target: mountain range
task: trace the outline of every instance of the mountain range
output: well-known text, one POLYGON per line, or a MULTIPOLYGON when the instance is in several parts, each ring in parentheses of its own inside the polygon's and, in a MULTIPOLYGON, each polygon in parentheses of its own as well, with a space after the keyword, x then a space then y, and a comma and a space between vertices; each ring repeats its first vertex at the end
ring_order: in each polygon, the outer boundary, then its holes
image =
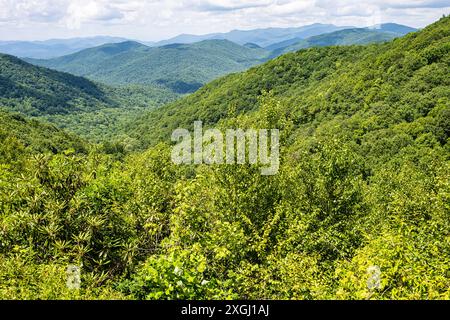
MULTIPOLYGON (((368 45, 312 47, 283 55, 239 73, 228 74, 175 101, 146 107, 145 90, 169 90, 155 85, 110 86, 70 74, 32 65, 11 55, 0 55, 0 299, 9 300, 238 300, 444 300, 450 298, 449 278, 450 250, 450 15, 421 30, 391 41, 368 45), (205 128, 217 129, 203 140, 208 163, 179 165, 173 162, 173 129, 191 129, 199 119, 205 128), (229 129, 279 132, 279 139, 270 139, 270 156, 279 166, 276 175, 262 176, 263 158, 261 133, 256 150, 238 138, 221 142, 229 129), (243 146, 244 164, 231 164, 240 158, 239 144, 243 146), (251 150, 259 154, 260 161, 251 161, 251 150), (83 282, 78 291, 67 285, 83 282), (132 109, 136 102, 144 106, 138 111, 132 109), (42 122, 51 119, 58 127, 42 122)), ((123 46, 108 45, 96 58, 150 50, 133 42, 123 46)), ((184 158, 192 163, 199 154, 189 132, 182 131, 184 158)), ((201 41, 202 50, 211 45, 232 46, 226 40, 201 41)), ((191 45, 168 45, 170 50, 192 51, 191 45)), ((242 47, 260 51, 258 44, 247 44, 242 47)))
POLYGON ((168 88, 176 93, 182 94, 192 92, 196 90, 206 83, 227 73, 242 71, 252 66, 263 62, 267 55, 266 50, 242 46, 226 40, 210 40, 191 44, 173 44, 160 47, 148 47, 137 42, 125 42, 117 44, 109 44, 85 50, 71 55, 49 60, 27 60, 35 64, 85 77, 101 82, 113 85, 128 84, 147 84, 158 85, 168 88))
POLYGON ((28 63, 9 55, 0 55, 0 105, 4 108, 49 121, 61 127, 94 140, 102 140, 121 129, 125 123, 140 115, 147 110, 151 110, 174 100, 181 95, 194 92, 210 81, 229 74, 246 70, 285 53, 307 48, 334 45, 362 44, 387 41, 413 29, 396 25, 383 25, 376 29, 345 29, 300 40, 296 42, 286 41, 272 45, 273 51, 250 42, 240 45, 228 40, 206 40, 190 44, 170 44, 158 47, 150 47, 138 42, 132 41, 105 44, 53 59, 25 59, 28 63))
POLYGON ((387 32, 375 29, 359 28, 354 28, 352 29, 347 29, 311 37, 307 39, 295 39, 272 45, 271 48, 276 48, 270 53, 270 58, 274 58, 286 53, 308 48, 313 47, 320 47, 342 45, 363 45, 373 43, 385 42, 406 35, 402 33, 387 32))
MULTIPOLYGON (((259 105, 258 97, 264 92, 270 92, 284 104, 293 108, 288 111, 296 119, 297 125, 332 116, 336 113, 350 115, 358 111, 371 113, 383 112, 387 118, 388 114, 400 121, 410 119, 405 108, 414 109, 426 114, 421 108, 433 100, 432 105, 438 105, 437 96, 441 96, 444 100, 450 98, 448 87, 448 60, 450 47, 448 43, 450 20, 447 18, 423 31, 409 34, 402 38, 372 46, 340 46, 321 48, 311 48, 282 56, 242 73, 229 75, 208 84, 195 93, 152 112, 141 118, 129 128, 148 145, 169 138, 171 132, 177 127, 188 128, 195 120, 200 120, 209 125, 216 125, 220 120, 229 116, 229 106, 234 106, 236 114, 248 114, 258 109, 259 105), (438 79, 439 89, 428 90, 432 85, 428 76, 438 79), (372 105, 372 111, 364 111, 366 105, 372 105), (434 41, 427 41, 433 37, 434 41)), ((371 30, 351 29, 311 38, 309 41, 322 47, 325 43, 320 41, 332 39, 336 44, 345 43, 341 36, 346 35, 356 39, 360 34, 372 36, 380 34, 371 30)), ((415 110, 411 117, 418 116, 415 110)))
POLYGON ((127 39, 118 37, 99 36, 97 37, 62 39, 54 39, 42 41, 0 41, 0 52, 3 53, 12 55, 23 58, 49 59, 52 58, 66 55, 80 51, 85 49, 102 45, 108 43, 115 43, 127 41, 127 39))
POLYGON ((228 40, 243 45, 247 43, 253 43, 261 47, 266 47, 271 45, 277 43, 291 39, 304 39, 313 36, 345 29, 352 28, 354 27, 337 26, 330 24, 320 24, 315 24, 294 28, 269 28, 249 30, 235 30, 225 33, 217 33, 201 35, 195 35, 185 34, 177 36, 173 38, 155 43, 154 45, 158 46, 175 43, 182 43, 187 44, 207 40, 228 40))
POLYGON ((152 86, 139 85, 113 87, 91 81, 85 78, 76 76, 70 74, 32 65, 14 56, 0 54, 0 109, 15 112, 49 122, 85 137, 89 137, 93 140, 102 140, 112 131, 117 132, 121 120, 160 106, 173 100, 179 96, 169 90, 156 85, 152 86))
MULTIPOLYGON (((295 28, 272 28, 248 30, 236 30, 226 33, 218 33, 202 35, 182 35, 166 40, 156 42, 136 41, 145 45, 155 47, 176 43, 189 44, 206 40, 228 40, 243 45, 250 43, 266 48, 271 51, 279 47, 271 47, 285 41, 294 41, 289 44, 314 36, 341 30, 355 28, 350 26, 337 26, 330 24, 314 24, 295 28)), ((97 36, 99 37, 64 39, 55 39, 43 41, 0 41, 0 52, 24 58, 49 59, 71 54, 85 49, 94 47, 109 43, 116 43, 134 40, 118 37, 97 36)), ((403 35, 416 29, 392 23, 372 27, 384 32, 392 32, 403 35)))
MULTIPOLYGON (((268 29, 242 33, 238 32, 230 33, 228 38, 244 44, 243 45, 227 40, 204 40, 188 44, 175 43, 156 47, 149 47, 138 42, 130 41, 112 44, 107 44, 97 47, 84 50, 67 56, 47 60, 25 59, 30 63, 88 78, 93 80, 111 85, 136 84, 157 85, 168 89, 177 94, 183 94, 195 91, 205 84, 219 77, 230 73, 242 71, 288 52, 312 47, 336 45, 366 44, 387 41, 415 30, 407 27, 392 24, 383 25, 376 29, 345 29, 310 37, 306 39, 296 38, 278 43, 265 48, 261 48, 262 43, 256 39, 280 39, 289 35, 305 36, 330 30, 331 26, 327 25, 317 25, 296 29, 268 29), (238 39, 237 34, 242 36, 238 39)), ((219 37, 225 38, 223 34, 219 37)))

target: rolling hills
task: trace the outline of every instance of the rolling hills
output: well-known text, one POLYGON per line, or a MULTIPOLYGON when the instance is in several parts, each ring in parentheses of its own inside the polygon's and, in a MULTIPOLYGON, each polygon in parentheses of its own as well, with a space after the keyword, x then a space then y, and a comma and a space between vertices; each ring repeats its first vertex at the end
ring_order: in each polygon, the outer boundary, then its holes
MULTIPOLYGON (((149 113, 127 129, 130 135, 141 142, 142 152, 127 153, 119 144, 75 152, 76 140, 57 129, 14 114, 0 112, 0 298, 5 299, 29 299, 256 300, 433 300, 450 299, 448 268, 450 264, 450 125, 450 20, 449 16, 420 31, 386 43, 363 46, 341 46, 312 48, 285 55, 242 73, 229 75, 206 85, 195 93, 149 113), (261 176, 261 164, 176 165, 171 158, 171 131, 179 127, 190 129, 194 120, 203 120, 207 126, 223 131, 231 128, 280 129, 280 167, 277 175, 261 176), (67 285, 67 264, 82 267, 82 288, 72 291, 67 285)), ((56 86, 55 77, 68 75, 40 69, 13 60, 8 62, 25 78, 24 68, 56 86)), ((33 84, 16 78, 19 94, 33 84)), ((61 87, 70 94, 71 88, 61 87)))
MULTIPOLYGON (((344 29, 337 30, 315 35, 305 38, 301 37, 293 38, 267 46, 265 49, 271 51, 280 53, 283 52, 282 48, 286 48, 290 46, 294 46, 291 51, 293 51, 297 48, 305 48, 313 46, 342 45, 359 44, 365 44, 375 42, 379 42, 403 36, 409 33, 417 31, 417 29, 406 26, 393 23, 387 23, 365 28, 353 28, 349 27, 344 29)), ((289 50, 284 51, 289 52, 289 50)))
POLYGON ((245 70, 270 58, 298 49, 318 46, 358 44, 385 41, 411 29, 393 24, 380 27, 382 31, 365 29, 349 29, 312 37, 295 44, 280 48, 271 53, 254 43, 247 43, 243 46, 224 40, 209 40, 191 44, 172 44, 161 47, 149 47, 137 42, 130 41, 108 44, 84 50, 70 55, 48 60, 27 59, 29 62, 61 71, 59 72, 31 65, 11 56, 2 55, 0 61, 1 73, 0 77, 1 87, 0 103, 3 108, 44 119, 60 127, 97 141, 110 140, 116 135, 126 136, 124 130, 125 123, 131 121, 141 113, 172 101, 183 94, 194 92, 211 80, 230 73, 245 70), (80 77, 87 76, 90 80, 80 77))
POLYGON ((448 99, 449 89, 448 83, 449 17, 439 23, 418 33, 414 33, 388 43, 378 45, 318 48, 312 48, 285 55, 244 73, 234 74, 212 82, 193 94, 140 118, 140 126, 134 126, 135 134, 143 139, 146 145, 168 138, 173 130, 178 127, 189 127, 196 119, 212 125, 227 116, 230 107, 235 108, 239 114, 258 109, 258 98, 263 91, 271 91, 276 97, 289 105, 289 112, 296 117, 296 123, 300 124, 331 116, 335 113, 350 115, 362 110, 374 110, 383 106, 383 113, 390 113, 393 121, 400 121, 418 116, 419 109, 427 113, 432 106, 448 99), (431 86, 430 81, 440 84, 431 86))
POLYGON ((128 40, 123 38, 102 36, 96 36, 98 37, 84 38, 60 39, 54 39, 43 41, 0 41, 0 53, 12 55, 23 58, 48 59, 70 54, 92 47, 98 46, 109 43, 125 42, 124 41, 128 40))
POLYGON ((174 100, 178 95, 160 86, 124 86, 112 87, 90 81, 81 77, 36 66, 12 56, 0 54, 0 109, 21 113, 24 115, 39 118, 51 122, 61 128, 65 128, 84 137, 88 137, 95 141, 104 140, 111 134, 116 134, 119 129, 121 121, 127 120, 142 112, 174 100))
POLYGON ((29 61, 39 65, 85 77, 108 84, 156 84, 167 88, 176 93, 182 94, 195 91, 204 84, 216 78, 229 73, 241 71, 261 62, 265 59, 267 52, 261 49, 241 46, 225 40, 209 40, 188 45, 178 44, 173 44, 155 48, 151 48, 135 42, 128 42, 116 44, 110 44, 85 50, 69 56, 43 61, 29 61))
POLYGON ((159 105, 177 97, 169 91, 159 86, 125 86, 111 87, 91 81, 85 78, 33 65, 13 56, 0 54, 0 106, 29 116, 64 115, 81 112, 89 112, 107 108, 117 108, 122 106, 131 105, 142 107, 146 106, 151 107, 152 103, 159 105))
MULTIPOLYGON (((140 43, 130 41, 116 44, 109 44, 89 49, 70 55, 48 60, 26 60, 34 64, 86 77, 93 80, 112 85, 125 84, 148 84, 162 86, 178 94, 192 93, 205 84, 221 76, 235 72, 242 71, 285 53, 311 47, 337 45, 365 44, 386 41, 400 36, 413 29, 396 25, 382 25, 379 30, 363 29, 349 29, 323 34, 305 39, 295 38, 296 42, 291 43, 292 39, 273 45, 270 50, 259 46, 260 41, 252 42, 247 42, 242 46, 227 40, 206 40, 190 44, 170 44, 159 47, 150 48, 140 43)), ((302 36, 318 33, 318 28, 323 31, 330 26, 316 26, 302 29, 302 36)), ((236 41, 245 42, 236 38, 230 37, 236 41)), ((249 37, 244 40, 257 40, 249 37)), ((291 29, 288 34, 296 33, 291 29)), ((289 31, 283 28, 283 32, 289 31)))
POLYGON ((79 111, 84 111, 96 109, 100 106, 114 106, 115 104, 107 95, 105 91, 101 86, 83 78, 60 72, 32 65, 12 56, 0 54, 0 104, 8 107, 15 111, 19 111, 25 114, 35 116, 46 114, 67 113, 79 111))
POLYGON ((286 53, 308 48, 315 47, 355 45, 363 45, 373 43, 387 42, 395 38, 403 36, 405 34, 375 30, 364 28, 358 28, 356 29, 347 29, 326 34, 319 35, 302 40, 298 39, 294 43, 292 40, 274 45, 274 49, 271 55, 272 58, 277 57, 286 53))
POLYGON ((185 34, 166 40, 155 43, 154 46, 160 46, 177 43, 188 44, 208 40, 227 40, 242 45, 249 43, 254 43, 261 47, 266 47, 272 44, 291 39, 297 38, 304 39, 313 36, 333 32, 339 30, 346 29, 352 27, 338 26, 330 24, 321 24, 317 23, 315 24, 294 28, 271 28, 247 30, 234 30, 227 33, 219 33, 200 35, 193 35, 185 34))

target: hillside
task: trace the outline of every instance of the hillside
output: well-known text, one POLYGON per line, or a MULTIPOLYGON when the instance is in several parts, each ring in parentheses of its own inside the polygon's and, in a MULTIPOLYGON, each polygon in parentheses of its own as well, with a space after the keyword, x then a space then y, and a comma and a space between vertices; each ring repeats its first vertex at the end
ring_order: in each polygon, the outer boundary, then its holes
POLYGON ((143 111, 155 108, 165 103, 173 101, 177 95, 159 86, 121 86, 113 88, 93 82, 84 78, 32 65, 15 57, 0 54, 0 108, 30 116, 42 118, 60 127, 97 141, 105 139, 111 134, 117 134, 121 122, 132 118, 143 111))
POLYGON ((26 114, 35 116, 49 114, 61 114, 80 111, 87 111, 92 110, 109 105, 112 106, 116 105, 101 86, 83 78, 39 67, 32 65, 12 56, 0 54, 0 105, 8 107, 14 111, 18 111, 26 114))
MULTIPOLYGON (((243 71, 253 66, 286 53, 310 47, 338 45, 366 44, 387 41, 405 34, 415 29, 393 24, 380 25, 378 29, 345 29, 319 24, 301 28, 281 29, 270 29, 242 32, 235 31, 225 35, 216 35, 211 38, 217 40, 205 40, 191 44, 181 44, 177 43, 151 48, 137 42, 129 41, 121 43, 109 44, 84 50, 71 55, 48 60, 26 59, 31 63, 80 76, 111 85, 138 84, 162 86, 176 94, 192 93, 205 84, 221 76, 236 72, 243 71), (273 44, 266 48, 260 48, 261 40, 270 36, 288 40, 273 44), (241 46, 228 40, 218 40, 220 36, 241 43, 245 43, 241 46), (341 31, 326 33, 336 29, 341 31), (244 39, 255 41, 246 43, 244 39)), ((180 37, 180 41, 190 42, 180 37)))
MULTIPOLYGON (((193 94, 148 114, 127 129, 146 151, 126 153, 121 144, 110 144, 86 153, 43 149, 44 154, 24 151, 14 136, 5 138, 10 132, 31 130, 47 138, 52 130, 60 137, 61 131, 12 115, 0 116, 9 127, 0 127, 0 219, 0 299, 36 299, 245 300, 450 300, 450 240, 448 232, 450 228, 450 15, 420 31, 388 43, 360 46, 313 48, 288 54, 242 73, 230 75, 205 86, 193 94), (190 129, 196 119, 223 132, 231 128, 280 129, 279 143, 271 143, 272 151, 279 147, 279 170, 272 176, 261 175, 262 163, 230 164, 177 165, 172 160, 171 131, 178 128, 190 129), (80 290, 71 290, 67 285, 68 264, 82 268, 80 290)), ((18 138, 31 147, 42 143, 26 136, 18 138)))
POLYGON ((386 32, 393 33, 400 36, 417 31, 419 31, 417 29, 407 26, 394 23, 383 23, 385 24, 381 24, 370 27, 369 29, 381 31, 379 32, 386 32))
MULTIPOLYGON (((149 114, 140 120, 141 125, 135 128, 136 136, 144 137, 145 142, 151 144, 161 139, 166 139, 177 126, 189 126, 194 120, 201 119, 210 124, 214 124, 227 115, 230 107, 236 108, 238 113, 246 112, 257 109, 258 98, 263 90, 271 90, 275 96, 291 106, 289 111, 298 117, 297 123, 312 121, 318 117, 332 116, 331 110, 351 115, 364 108, 378 108, 380 104, 387 108, 398 117, 402 117, 401 110, 410 108, 411 103, 420 111, 420 104, 430 105, 430 100, 436 102, 447 97, 448 90, 446 73, 448 57, 448 17, 435 26, 418 33, 413 33, 389 43, 376 45, 322 48, 313 48, 286 55, 243 73, 229 76, 210 83, 194 94, 149 114), (431 88, 426 77, 431 73, 441 85, 428 92, 419 91, 431 88), (402 92, 409 92, 405 96, 402 92)), ((417 116, 417 111, 412 113, 417 116)))
POLYGON ((97 71, 99 67, 99 64, 103 63, 105 60, 112 59, 117 56, 124 53, 130 53, 145 51, 148 47, 137 42, 129 41, 119 43, 105 44, 104 45, 86 49, 73 54, 47 60, 25 59, 27 61, 36 65, 41 65, 53 69, 78 75, 79 76, 84 76, 97 71))
POLYGON ((69 134, 51 125, 41 123, 35 120, 30 120, 18 114, 11 113, 0 110, 0 143, 3 147, 0 154, 0 158, 4 161, 10 161, 14 158, 23 157, 29 154, 46 153, 48 152, 56 154, 71 149, 77 152, 87 152, 87 143, 74 135, 69 134))
POLYGON ((175 214, 170 221, 169 243, 178 249, 164 248, 158 256, 149 258, 132 280, 124 286, 136 298, 225 297, 260 299, 450 299, 448 271, 449 251, 450 145, 450 17, 446 17, 421 31, 387 43, 367 46, 313 48, 286 55, 243 73, 229 76, 209 84, 194 94, 142 117, 139 125, 129 129, 144 142, 144 147, 163 141, 169 143, 171 134, 176 127, 192 130, 193 121, 199 120, 224 132, 229 128, 277 128, 281 130, 279 174, 272 177, 261 177, 258 165, 225 165, 185 167, 190 178, 181 178, 175 188, 175 214), (170 288, 173 266, 181 264, 186 269, 197 265, 177 256, 191 257, 193 251, 207 267, 198 279, 210 274, 211 287, 162 293, 160 288, 170 288), (374 272, 381 280, 374 288, 370 286, 374 272))
POLYGON ((138 43, 130 42, 111 44, 85 50, 72 55, 45 61, 31 61, 36 64, 58 70, 67 72, 112 85, 125 84, 149 84, 163 86, 176 93, 181 94, 195 91, 204 84, 216 78, 229 73, 241 71, 261 62, 267 56, 267 52, 259 48, 252 48, 241 46, 225 40, 210 40, 188 45, 174 44, 154 48, 150 48, 138 43))
POLYGON ((343 45, 364 44, 387 41, 397 37, 401 37, 409 33, 417 31, 417 29, 406 26, 393 23, 387 23, 365 28, 346 28, 344 29, 309 37, 307 39, 297 38, 288 39, 288 40, 272 44, 264 49, 275 52, 272 56, 284 53, 315 46, 343 45))
POLYGON ((2 235, 0 250, 0 298, 28 299, 78 298, 197 300, 214 299, 329 299, 386 300, 449 299, 450 230, 450 144, 450 44, 450 16, 420 31, 388 43, 365 46, 313 48, 286 55, 243 73, 230 75, 207 85, 191 95, 150 113, 128 129, 147 151, 124 156, 120 144, 107 147, 108 155, 96 150, 88 154, 24 155, 23 161, 15 160, 16 143, 0 143, 0 231, 2 235), (261 164, 179 166, 171 161, 170 135, 178 127, 189 128, 196 119, 222 130, 230 128, 280 129, 280 167, 277 175, 261 176, 261 164), (64 279, 68 262, 83 266, 82 289, 68 290, 64 279))
POLYGON ((357 45, 362 45, 374 43, 386 42, 398 37, 406 35, 402 33, 397 33, 389 31, 385 31, 382 29, 377 30, 364 28, 356 28, 354 29, 348 29, 312 37, 302 40, 298 39, 276 44, 272 46, 273 50, 271 57, 277 57, 285 53, 297 51, 303 49, 314 47, 357 45))

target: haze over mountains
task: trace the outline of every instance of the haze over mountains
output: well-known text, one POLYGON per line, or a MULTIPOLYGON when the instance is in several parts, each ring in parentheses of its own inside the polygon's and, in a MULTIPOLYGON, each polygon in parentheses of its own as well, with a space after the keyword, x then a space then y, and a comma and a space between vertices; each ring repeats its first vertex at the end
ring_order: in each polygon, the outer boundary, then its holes
POLYGON ((274 58, 286 53, 308 48, 313 47, 318 47, 342 45, 363 45, 373 43, 385 42, 404 35, 403 33, 386 32, 364 28, 355 28, 351 29, 347 29, 311 37, 307 39, 296 39, 290 40, 270 46, 274 49, 270 55, 270 58, 274 58))
POLYGON ((254 43, 261 47, 266 47, 272 44, 296 38, 303 39, 313 36, 354 27, 337 26, 330 24, 314 24, 295 28, 271 28, 248 30, 234 30, 227 33, 218 33, 202 35, 193 35, 185 34, 166 40, 158 42, 154 45, 162 45, 174 43, 182 43, 187 44, 207 40, 215 40, 219 39, 228 40, 243 45, 247 43, 254 43))
POLYGON ((118 37, 99 36, 97 37, 62 39, 54 39, 43 41, 0 41, 0 52, 3 53, 12 55, 23 58, 47 59, 70 54, 89 48, 102 45, 108 43, 115 43, 127 41, 127 39, 118 37))
MULTIPOLYGON (((261 29, 249 31, 234 31, 227 34, 209 35, 209 37, 229 38, 237 42, 224 39, 185 39, 185 41, 202 40, 198 42, 184 44, 174 43, 161 46, 148 46, 136 41, 124 41, 120 38, 96 38, 63 40, 64 49, 93 45, 107 41, 114 42, 92 47, 67 55, 51 59, 38 59, 26 58, 25 61, 44 68, 38 68, 11 56, 2 56, 0 60, 0 104, 9 109, 52 122, 60 127, 96 141, 104 140, 123 128, 123 124, 140 115, 146 110, 154 109, 179 97, 196 91, 209 82, 228 74, 243 71, 286 53, 312 47, 337 45, 363 44, 387 41, 415 30, 398 24, 385 24, 373 29, 357 28, 338 30, 340 27, 316 24, 308 27, 285 29, 261 29), (332 30, 336 31, 312 36, 305 39, 299 38, 332 30), (294 36, 299 37, 275 43, 276 41, 294 36)), ((47 51, 53 45, 58 46, 58 40, 44 41, 47 51)), ((183 40, 179 38, 170 41, 183 40)))

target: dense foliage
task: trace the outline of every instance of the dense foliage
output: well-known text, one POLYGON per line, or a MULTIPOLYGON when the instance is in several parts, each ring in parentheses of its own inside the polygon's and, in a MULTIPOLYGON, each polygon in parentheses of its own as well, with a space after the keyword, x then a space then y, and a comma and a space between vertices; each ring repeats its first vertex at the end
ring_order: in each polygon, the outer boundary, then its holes
MULTIPOLYGON (((450 17, 446 17, 422 31, 382 45, 310 49, 286 55, 257 68, 213 82, 192 95, 149 114, 132 134, 146 151, 127 155, 113 145, 102 150, 88 145, 76 151, 69 143, 66 150, 29 147, 36 134, 22 135, 20 130, 3 130, 0 137, 0 202, 0 297, 20 299, 82 298, 145 299, 450 299, 450 77, 450 17), (277 128, 281 130, 281 167, 278 175, 261 177, 258 165, 177 166, 170 161, 170 131, 180 126, 188 128, 198 118, 217 128, 277 128), (65 284, 65 267, 70 264, 82 266, 82 288, 70 291, 65 284), (380 274, 380 283, 373 279, 374 270, 380 274)), ((34 124, 43 134, 52 128, 34 124)), ((25 126, 30 126, 29 120, 17 120, 25 126)), ((55 138, 65 134, 55 129, 55 138)))
MULTIPOLYGON (((305 39, 288 40, 287 44, 283 43, 273 45, 273 49, 264 49, 253 43, 247 43, 242 46, 226 40, 207 40, 190 44, 169 44, 164 46, 151 48, 139 43, 130 41, 121 43, 109 44, 84 50, 70 55, 48 60, 41 60, 27 59, 31 63, 80 76, 84 76, 99 82, 115 85, 120 84, 149 84, 162 86, 175 93, 181 94, 194 92, 205 84, 221 76, 231 73, 244 70, 285 53, 312 47, 336 45, 366 44, 387 41, 404 34, 399 32, 363 29, 349 29, 340 31, 318 35, 305 39)), ((307 32, 315 33, 320 29, 313 28, 307 32)), ((303 30, 301 35, 307 31, 303 30)))
POLYGON ((127 42, 116 44, 110 44, 85 50, 71 55, 49 60, 40 60, 32 62, 43 66, 90 78, 107 84, 155 84, 165 87, 174 92, 180 94, 192 92, 196 90, 206 83, 223 75, 233 72, 242 71, 256 64, 261 63, 268 53, 262 49, 245 47, 225 40, 210 40, 187 45, 181 44, 172 44, 160 47, 150 47, 134 42, 127 42))
POLYGON ((109 141, 112 135, 117 133, 125 123, 131 121, 145 110, 149 110, 174 100, 180 95, 160 86, 131 85, 111 87, 101 84, 95 83, 84 78, 35 66, 14 57, 0 54, 0 108, 51 122, 59 127, 97 141, 109 141))
POLYGON ((315 36, 310 38, 298 41, 278 48, 272 52, 271 57, 277 57, 283 54, 313 47, 318 47, 342 45, 359 45, 383 42, 389 41, 401 35, 394 33, 382 32, 378 30, 359 28, 349 29, 338 31, 332 33, 315 36))
POLYGON ((168 139, 173 130, 179 127, 189 128, 195 120, 202 120, 209 125, 213 125, 230 114, 241 114, 258 109, 258 97, 265 91, 269 91, 285 105, 297 126, 308 124, 314 125, 337 116, 347 117, 360 112, 366 117, 379 114, 389 125, 403 121, 410 122, 429 111, 433 105, 448 97, 448 28, 444 20, 439 24, 417 33, 413 33, 389 43, 379 45, 313 48, 285 55, 243 73, 233 74, 210 83, 192 95, 156 110, 141 118, 139 124, 129 128, 134 134, 142 139, 145 146, 168 139))
POLYGON ((109 105, 114 106, 113 102, 106 94, 100 86, 83 78, 34 66, 12 56, 0 54, 0 104, 14 111, 18 111, 27 115, 34 116, 45 114, 62 114, 71 112, 91 110, 99 107, 109 105))

